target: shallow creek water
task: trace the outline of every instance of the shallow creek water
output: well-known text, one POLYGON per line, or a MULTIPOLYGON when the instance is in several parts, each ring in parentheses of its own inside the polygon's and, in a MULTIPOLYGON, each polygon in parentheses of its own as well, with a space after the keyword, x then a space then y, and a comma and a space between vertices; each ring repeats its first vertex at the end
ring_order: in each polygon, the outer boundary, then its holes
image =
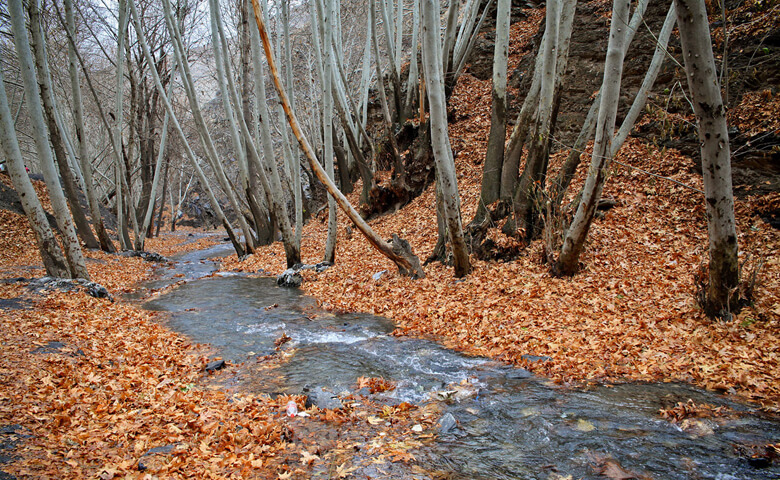
POLYGON ((439 401, 458 423, 418 455, 428 466, 448 472, 451 479, 534 479, 571 478, 626 478, 626 470, 655 479, 780 479, 779 463, 758 469, 736 453, 734 445, 766 444, 780 441, 780 420, 759 414, 753 406, 737 403, 723 396, 680 384, 630 384, 577 389, 558 387, 525 371, 482 358, 465 356, 430 341, 392 337, 393 323, 386 319, 364 314, 335 315, 318 310, 315 302, 295 289, 277 288, 274 278, 256 278, 232 274, 211 276, 218 269, 214 263, 205 259, 231 253, 229 244, 219 246, 177 257, 175 266, 158 270, 158 279, 144 287, 151 290, 183 280, 184 284, 144 304, 149 309, 170 311, 168 326, 198 342, 211 344, 222 357, 238 364, 274 352, 274 341, 284 334, 292 338, 285 347, 293 353, 272 377, 243 378, 244 387, 258 393, 300 393, 305 386, 320 386, 337 393, 352 391, 359 376, 382 377, 398 384, 395 390, 382 394, 386 403, 439 401), (727 407, 741 413, 724 418, 700 420, 687 432, 659 416, 659 410, 688 400, 727 407))

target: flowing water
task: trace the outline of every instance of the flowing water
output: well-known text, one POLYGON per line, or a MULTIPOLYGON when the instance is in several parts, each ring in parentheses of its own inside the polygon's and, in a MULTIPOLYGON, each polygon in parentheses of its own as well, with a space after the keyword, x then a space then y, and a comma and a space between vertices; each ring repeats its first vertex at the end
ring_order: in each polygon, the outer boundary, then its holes
POLYGON ((186 279, 182 285, 145 304, 149 309, 170 311, 169 327, 199 342, 211 344, 223 358, 238 363, 275 352, 275 340, 284 335, 291 337, 285 348, 293 354, 272 377, 243 378, 244 387, 259 393, 301 393, 304 387, 321 387, 340 394, 354 389, 358 376, 381 377, 397 383, 397 388, 380 398, 386 403, 439 401, 457 423, 439 436, 435 443, 419 455, 429 464, 457 479, 510 479, 605 478, 632 478, 627 472, 655 479, 780 479, 780 465, 776 462, 759 469, 736 453, 735 446, 780 442, 780 420, 758 414, 754 407, 734 402, 723 396, 679 384, 632 384, 576 389, 558 387, 521 369, 512 368, 483 358, 465 356, 430 341, 392 337, 393 323, 383 318, 361 314, 334 315, 318 310, 314 301, 294 289, 277 288, 274 279, 215 273, 217 265, 203 259, 230 253, 230 246, 223 245, 179 257, 174 267, 160 270, 159 280, 146 285, 151 290, 186 279), (694 420, 686 431, 659 416, 659 410, 690 400, 731 408, 737 413, 723 418, 694 420))

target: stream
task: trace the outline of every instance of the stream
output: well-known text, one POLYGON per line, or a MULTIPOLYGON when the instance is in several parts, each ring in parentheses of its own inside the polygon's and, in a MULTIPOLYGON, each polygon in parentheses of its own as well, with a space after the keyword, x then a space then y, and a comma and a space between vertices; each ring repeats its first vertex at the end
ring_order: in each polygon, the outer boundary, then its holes
POLYGON ((451 479, 471 479, 632 478, 626 471, 647 479, 780 479, 780 462, 761 467, 737 454, 735 445, 762 445, 780 441, 780 420, 761 413, 753 406, 683 384, 627 384, 576 389, 557 386, 522 369, 513 368, 485 358, 466 356, 427 340, 392 337, 393 323, 385 318, 363 314, 336 315, 318 310, 316 302, 296 289, 277 288, 275 278, 217 273, 217 264, 206 259, 232 254, 229 243, 179 256, 172 267, 158 268, 156 280, 143 286, 150 291, 178 282, 183 284, 143 304, 147 309, 171 312, 166 325, 198 342, 211 344, 219 356, 236 364, 275 352, 275 340, 285 334, 291 338, 284 348, 292 352, 273 377, 241 378, 245 388, 259 394, 301 393, 305 388, 320 387, 335 393, 354 392, 357 377, 382 377, 398 384, 394 390, 380 394, 382 403, 441 401, 444 416, 456 420, 443 428, 435 442, 417 456, 425 466, 448 472, 451 479), (686 430, 660 417, 659 410, 690 400, 729 408, 737 413, 725 417, 698 419, 686 430))

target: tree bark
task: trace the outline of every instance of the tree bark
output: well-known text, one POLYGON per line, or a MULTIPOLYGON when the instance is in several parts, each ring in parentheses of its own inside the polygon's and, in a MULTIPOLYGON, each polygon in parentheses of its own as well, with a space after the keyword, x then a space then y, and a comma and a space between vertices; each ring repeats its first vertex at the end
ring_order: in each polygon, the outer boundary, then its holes
POLYGON ((498 0, 496 15, 495 46, 494 45, 491 123, 487 146, 487 150, 484 162, 480 196, 480 200, 474 221, 475 225, 483 222, 487 212, 487 206, 498 200, 500 192, 500 183, 501 171, 504 160, 504 148, 506 136, 507 122, 506 114, 507 108, 507 72, 511 0, 498 0))
POLYGON ((422 20, 423 69, 428 88, 428 95, 431 131, 431 143, 436 164, 437 182, 441 190, 442 210, 454 259, 455 276, 461 278, 470 272, 469 252, 463 234, 460 210, 460 203, 454 161, 447 131, 447 119, 444 78, 442 72, 443 64, 440 35, 439 14, 440 6, 438 0, 421 0, 422 20))
POLYGON ((294 113, 290 107, 288 99, 281 82, 273 56, 273 52, 260 8, 259 0, 252 0, 255 15, 255 19, 275 86, 291 128, 307 158, 314 173, 323 184, 349 218, 376 249, 396 264, 400 273, 416 278, 425 277, 419 263, 419 259, 408 250, 402 254, 381 239, 360 216, 323 170, 316 158, 310 144, 303 134, 294 113))
POLYGON ((19 195, 22 206, 35 236, 44 267, 48 276, 60 278, 67 278, 71 276, 65 259, 55 236, 49 224, 44 210, 38 198, 24 166, 23 160, 14 128, 14 121, 8 103, 2 69, 0 67, 0 147, 6 160, 7 168, 12 184, 19 195))
POLYGON ((54 215, 60 229, 65 247, 65 254, 70 274, 74 278, 89 278, 80 244, 78 240, 68 206, 60 184, 48 138, 41 99, 38 92, 38 85, 32 53, 27 35, 25 16, 21 0, 9 0, 8 7, 16 50, 19 60, 20 71, 23 81, 34 139, 50 198, 54 215))
POLYGON ((79 157, 84 184, 84 191, 92 218, 92 223, 95 229, 102 250, 111 253, 117 251, 105 227, 100 209, 100 205, 95 192, 88 147, 88 143, 84 137, 83 105, 77 63, 77 58, 75 40, 75 22, 73 12, 72 0, 64 0, 68 35, 68 53, 73 109, 73 117, 75 132, 78 141, 79 157))
MULTIPOLYGON (((243 250, 239 241, 226 218, 223 211, 216 198, 208 180, 188 142, 188 138, 182 129, 160 79, 159 75, 156 69, 151 69, 150 72, 161 99, 170 118, 180 138, 188 157, 196 172, 202 187, 206 190, 209 200, 212 204, 218 219, 223 225, 229 238, 239 256, 243 254, 243 250)), ((133 18, 133 23, 145 58, 149 61, 152 59, 134 3, 130 1, 130 12, 133 18)), ((172 18, 170 15, 170 4, 166 1, 167 6, 166 18, 172 22, 172 18)), ((183 65, 180 60, 177 60, 182 67, 183 65)), ((175 219, 175 212, 172 213, 175 219)))
POLYGON ((54 152, 57 166, 78 235, 84 243, 87 248, 96 249, 100 246, 92 231, 88 220, 79 202, 79 190, 71 170, 64 142, 63 134, 57 121, 55 100, 53 96, 52 87, 45 44, 45 40, 38 7, 37 0, 31 0, 28 4, 28 11, 30 19, 31 45, 34 56, 41 100, 48 129, 50 142, 54 152))
POLYGON ((628 18, 630 6, 630 0, 614 0, 610 31, 610 35, 601 90, 601 99, 594 146, 590 170, 583 189, 583 195, 573 220, 564 238, 560 256, 552 267, 553 275, 573 275, 579 269, 579 256, 583 249, 607 175, 607 168, 611 161, 611 144, 614 132, 622 76, 625 45, 628 35, 628 18))
POLYGON ((706 9, 703 1, 675 0, 679 28, 688 82, 691 92, 701 145, 702 167, 706 204, 709 245, 709 281, 705 309, 709 316, 730 319, 731 313, 739 310, 739 279, 738 246, 734 212, 729 139, 726 120, 726 112, 717 78, 706 9))

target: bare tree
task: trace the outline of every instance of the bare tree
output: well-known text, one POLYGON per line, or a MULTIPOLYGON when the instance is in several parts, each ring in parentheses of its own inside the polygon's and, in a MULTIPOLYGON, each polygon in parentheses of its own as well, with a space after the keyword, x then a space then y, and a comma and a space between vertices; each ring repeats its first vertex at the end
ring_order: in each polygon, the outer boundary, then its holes
POLYGON ((27 35, 25 16, 21 0, 10 0, 8 6, 17 54, 24 85, 30 119, 37 151, 51 201, 54 214, 63 237, 66 257, 70 274, 73 278, 89 278, 80 244, 77 237, 66 199, 62 190, 49 143, 48 134, 44 117, 30 44, 27 35))
POLYGON ((610 29, 610 33, 601 92, 601 99, 591 166, 583 190, 583 195, 571 224, 565 235, 559 258, 553 266, 553 272, 557 275, 572 275, 579 269, 579 256, 583 249, 606 178, 607 169, 612 158, 611 144, 614 133, 623 68, 623 62, 626 45, 630 4, 630 0, 614 0, 610 29))
POLYGON ((507 124, 506 112, 507 108, 507 71, 510 19, 511 0, 498 0, 496 12, 496 23, 493 68, 491 123, 487 146, 487 150, 484 162, 480 196, 480 200, 474 222, 481 223, 485 218, 487 211, 487 206, 499 199, 501 170, 504 160, 504 148, 507 124))
POLYGON ((115 252, 115 247, 105 227, 100 209, 100 205, 96 195, 92 172, 93 168, 90 162, 89 149, 89 143, 85 137, 85 130, 83 114, 83 106, 80 82, 77 63, 78 59, 75 42, 76 31, 72 0, 64 0, 65 12, 67 22, 66 29, 68 40, 68 49, 69 73, 71 85, 73 118, 75 133, 78 144, 80 165, 84 181, 84 191, 92 218, 92 223, 95 229, 102 250, 111 253, 115 252))
POLYGON ((678 22, 689 87, 691 91, 694 111, 697 120, 701 149, 703 180, 705 193, 709 242, 709 282, 704 309, 709 316, 730 319, 731 312, 739 310, 739 279, 738 246, 735 222, 731 172, 731 160, 725 109, 716 72, 706 7, 703 1, 685 0, 674 0, 677 7, 678 22))
POLYGON ((308 160, 312 170, 317 177, 325 186, 327 190, 335 199, 337 203, 361 232, 378 251, 395 263, 401 273, 407 275, 415 277, 425 277, 418 258, 414 256, 408 243, 394 236, 393 246, 389 245, 376 234, 337 188, 319 163, 309 142, 304 135, 290 105, 274 60, 273 49, 267 32, 258 0, 252 0, 255 18, 272 78, 292 131, 298 141, 308 160))
POLYGON ((444 81, 442 77, 443 65, 439 15, 440 8, 438 0, 421 0, 423 69, 428 88, 428 98, 430 109, 430 119, 431 139, 436 166, 438 187, 441 193, 440 200, 442 212, 454 258, 455 276, 462 277, 470 273, 469 253, 463 236, 458 189, 454 161, 447 131, 447 118, 444 81))
POLYGON ((0 147, 6 160, 8 172, 15 190, 19 193, 21 203, 33 231, 47 275, 55 277, 66 278, 71 277, 65 258, 49 223, 43 208, 26 171, 15 130, 13 116, 10 110, 5 88, 5 82, 2 68, 0 68, 0 147))

